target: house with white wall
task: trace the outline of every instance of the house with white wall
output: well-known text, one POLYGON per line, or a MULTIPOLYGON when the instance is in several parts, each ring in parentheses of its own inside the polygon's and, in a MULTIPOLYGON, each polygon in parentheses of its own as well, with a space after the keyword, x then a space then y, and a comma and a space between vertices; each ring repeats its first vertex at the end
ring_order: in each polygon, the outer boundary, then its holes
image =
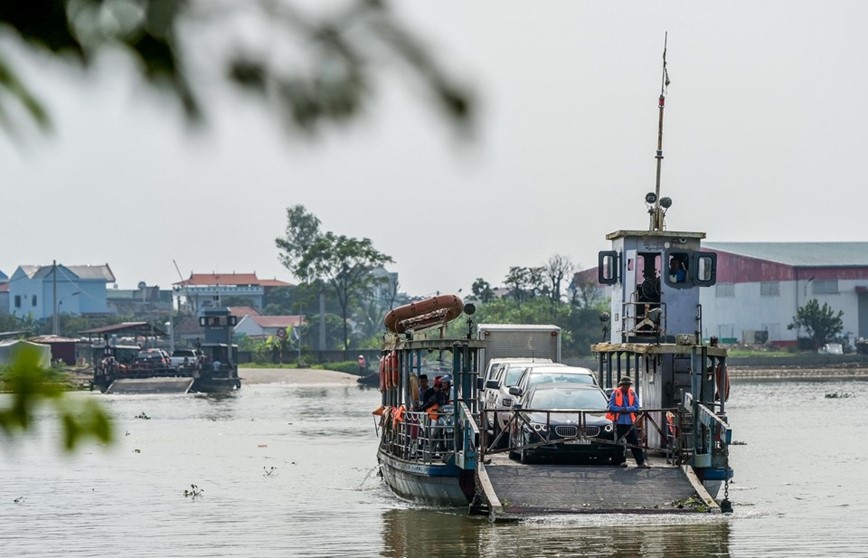
POLYGON ((255 273, 231 273, 212 273, 208 274, 192 273, 189 278, 173 284, 174 308, 185 308, 193 312, 197 312, 205 308, 213 308, 224 306, 223 301, 230 298, 242 298, 247 300, 252 307, 263 308, 269 289, 292 286, 292 284, 276 279, 259 279, 255 273))
POLYGON ((115 277, 108 264, 100 265, 73 265, 54 264, 45 266, 31 265, 19 266, 8 281, 8 306, 9 314, 20 317, 30 316, 38 320, 54 317, 56 307, 57 314, 88 315, 106 314, 111 312, 107 304, 107 284, 116 282, 115 277))

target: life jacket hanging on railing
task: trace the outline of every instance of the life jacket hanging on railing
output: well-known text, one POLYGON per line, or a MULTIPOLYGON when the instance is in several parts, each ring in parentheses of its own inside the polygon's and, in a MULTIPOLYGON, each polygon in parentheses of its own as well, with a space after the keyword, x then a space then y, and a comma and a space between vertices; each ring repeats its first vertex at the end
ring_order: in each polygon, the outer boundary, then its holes
POLYGON ((676 423, 676 415, 671 411, 666 411, 665 416, 668 434, 672 439, 677 439, 678 435, 678 429, 676 423))

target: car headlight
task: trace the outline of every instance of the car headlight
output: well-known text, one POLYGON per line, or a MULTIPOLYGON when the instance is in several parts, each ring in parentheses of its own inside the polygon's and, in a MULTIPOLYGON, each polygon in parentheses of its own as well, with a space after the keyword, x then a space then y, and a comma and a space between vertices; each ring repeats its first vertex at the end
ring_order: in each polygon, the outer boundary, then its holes
POLYGON ((538 432, 547 432, 548 428, 546 424, 535 423, 532 425, 534 430, 538 432))
POLYGON ((611 433, 613 430, 613 425, 611 424, 607 424, 603 429, 603 431, 607 433, 611 433))

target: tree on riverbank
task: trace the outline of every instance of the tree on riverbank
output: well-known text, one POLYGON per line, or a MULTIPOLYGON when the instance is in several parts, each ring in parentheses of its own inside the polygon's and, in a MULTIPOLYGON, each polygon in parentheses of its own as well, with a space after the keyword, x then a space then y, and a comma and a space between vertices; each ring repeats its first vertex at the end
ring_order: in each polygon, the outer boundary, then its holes
POLYGON ((797 310, 797 315, 793 317, 793 322, 787 326, 789 330, 797 328, 804 328, 807 335, 812 341, 815 349, 822 346, 836 337, 843 331, 842 311, 835 312, 826 302, 821 307, 816 299, 812 299, 797 310))
POLYGON ((300 205, 287 208, 287 225, 284 238, 275 239, 276 246, 281 251, 279 257, 282 264, 296 277, 305 283, 331 288, 339 303, 343 325, 343 351, 349 351, 349 310, 352 303, 360 302, 364 295, 370 291, 376 279, 372 273, 376 268, 393 261, 391 257, 377 250, 369 238, 358 239, 320 230, 320 220, 300 205))

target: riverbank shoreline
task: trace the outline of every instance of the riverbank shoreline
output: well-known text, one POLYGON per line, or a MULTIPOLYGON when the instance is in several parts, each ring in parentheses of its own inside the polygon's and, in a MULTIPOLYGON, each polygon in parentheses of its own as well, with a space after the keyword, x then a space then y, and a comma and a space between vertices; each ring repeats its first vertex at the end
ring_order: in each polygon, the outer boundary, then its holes
POLYGON ((729 366, 728 371, 732 381, 757 379, 784 380, 819 379, 868 379, 868 368, 864 367, 844 366, 808 367, 757 367, 729 366))
MULTIPOLYGON (((242 385, 275 384, 285 384, 311 386, 319 385, 326 386, 351 386, 358 385, 359 375, 324 369, 296 368, 239 368, 239 375, 242 380, 242 385)), ((812 366, 801 367, 789 366, 774 367, 728 366, 731 381, 754 380, 868 379, 868 367, 860 366, 835 365, 822 367, 812 366)), ((66 372, 70 384, 81 389, 88 389, 92 378, 92 372, 88 369, 73 369, 66 372)))
POLYGON ((239 375, 242 379, 242 385, 271 384, 320 385, 356 385, 359 375, 323 369, 297 368, 239 368, 239 375))

